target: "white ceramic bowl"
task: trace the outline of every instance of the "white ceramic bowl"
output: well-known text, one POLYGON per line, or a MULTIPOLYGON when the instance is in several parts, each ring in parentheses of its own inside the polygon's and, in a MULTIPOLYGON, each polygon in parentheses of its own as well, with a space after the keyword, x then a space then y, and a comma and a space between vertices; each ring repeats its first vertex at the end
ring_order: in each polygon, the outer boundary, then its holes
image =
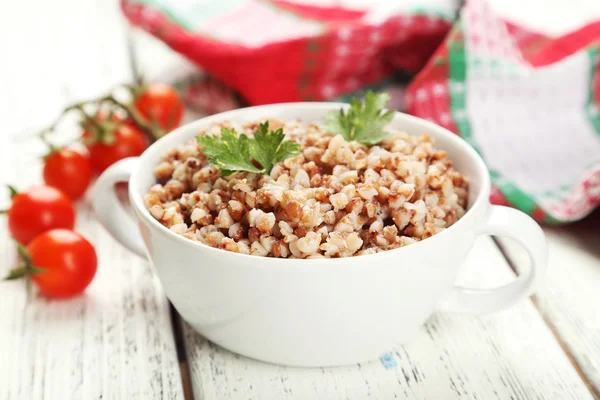
POLYGON ((447 151, 456 168, 470 179, 469 209, 465 216, 447 230, 421 242, 405 247, 372 255, 347 258, 306 260, 265 258, 223 251, 179 236, 163 226, 150 215, 143 203, 143 197, 155 182, 153 170, 162 155, 176 145, 188 141, 213 122, 227 120, 242 123, 270 117, 308 121, 322 121, 325 113, 343 106, 335 103, 290 103, 246 108, 211 116, 181 127, 153 144, 138 158, 125 159, 109 168, 97 181, 94 192, 94 208, 106 228, 126 247, 151 261, 169 299, 187 322, 206 338, 234 352, 260 360, 294 366, 327 366, 351 364, 375 359, 411 338, 435 310, 477 314, 499 310, 530 294, 547 263, 547 248, 542 229, 529 217, 515 209, 489 205, 490 180, 484 163, 475 151, 456 135, 434 124, 412 116, 397 113, 390 125, 414 135, 427 133, 434 138, 438 147, 447 151), (477 236, 491 234, 511 237, 521 243, 531 255, 532 267, 510 284, 489 290, 464 289, 453 285, 458 269, 477 236), (139 229, 120 204, 114 192, 114 183, 129 180, 129 196, 137 217, 139 229))

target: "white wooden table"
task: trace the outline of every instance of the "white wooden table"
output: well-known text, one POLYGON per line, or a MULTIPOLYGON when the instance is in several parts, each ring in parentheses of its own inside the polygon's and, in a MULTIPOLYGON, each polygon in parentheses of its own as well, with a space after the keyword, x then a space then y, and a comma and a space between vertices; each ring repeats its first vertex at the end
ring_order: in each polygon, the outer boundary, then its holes
MULTIPOLYGON (((391 355, 398 366, 387 369, 379 362, 340 368, 306 369, 286 368, 253 361, 216 347, 191 330, 170 307, 159 283, 146 262, 127 252, 108 235, 93 217, 88 198, 78 205, 77 229, 94 243, 99 255, 99 272, 84 296, 68 301, 49 301, 42 298, 26 299, 23 282, 0 283, 0 399, 329 399, 600 399, 600 213, 568 227, 546 229, 550 246, 550 263, 545 284, 533 298, 503 312, 483 317, 436 315, 429 321, 418 338, 391 355)), ((129 32, 115 0, 57 0, 50 2, 25 0, 4 6, 0 18, 0 184, 14 183, 20 188, 41 182, 39 155, 44 149, 16 139, 50 122, 66 104, 103 93, 112 86, 132 79, 136 71, 153 76, 178 57, 141 32, 129 32)), ((512 279, 516 270, 527 262, 522 251, 511 243, 481 239, 469 256, 461 280, 488 288, 512 279)), ((577 11, 562 12, 539 0, 526 4, 513 0, 499 4, 507 15, 541 29, 563 32, 599 14, 590 1, 569 2, 577 11), (536 15, 541 6, 546 8, 543 15, 536 15)), ((5 225, 5 217, 0 218, 0 275, 4 275, 17 258, 5 225)), ((7 192, 0 200, 0 209, 7 205, 7 192)))

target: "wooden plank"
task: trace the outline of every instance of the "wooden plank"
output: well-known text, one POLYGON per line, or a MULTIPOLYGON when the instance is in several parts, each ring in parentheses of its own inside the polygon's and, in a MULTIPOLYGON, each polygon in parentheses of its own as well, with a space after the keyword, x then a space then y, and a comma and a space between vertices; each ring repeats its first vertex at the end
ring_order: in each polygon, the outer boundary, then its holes
MULTIPOLYGON (((0 283, 0 399, 182 399, 183 395, 170 319, 169 306, 160 286, 146 262, 129 253, 113 240, 97 222, 86 199, 78 204, 76 230, 94 243, 99 259, 98 273, 85 295, 66 301, 53 301, 38 297, 27 299, 23 282, 0 283)), ((114 85, 131 79, 123 19, 119 13, 117 1, 99 2, 92 0, 60 0, 51 2, 24 1, 13 4, 9 13, 0 13, 0 37, 19 40, 3 40, 3 60, 0 73, 0 120, 4 121, 0 135, 0 184, 14 183, 20 189, 41 181, 40 145, 23 139, 23 134, 50 122, 67 103, 101 94, 114 85), (22 137, 16 142, 14 133, 22 137)), ((0 229, 0 276, 16 261, 15 249, 6 229, 0 229)), ((68 122, 60 136, 65 138, 77 133, 68 122)), ((0 209, 7 205, 7 197, 2 193, 0 209)), ((7 219, 1 216, 0 223, 5 224, 7 219)))
MULTIPOLYGON (((161 82, 172 83, 198 73, 198 69, 183 57, 146 32, 136 27, 130 27, 128 31, 131 47, 131 54, 135 79, 142 78, 151 82, 161 82)), ((183 391, 185 399, 193 399, 193 395, 186 354, 183 345, 184 340, 181 323, 181 317, 171 305, 176 342, 178 346, 180 371, 183 391)), ((195 111, 186 108, 182 123, 187 123, 204 116, 195 111)))
MULTIPOLYGON (((577 365, 589 383, 596 396, 600 399, 600 317, 600 297, 599 293, 600 283, 600 209, 583 221, 563 227, 545 227, 550 250, 549 263, 544 286, 539 290, 534 298, 535 303, 577 365)), ((516 243, 508 240, 502 240, 501 244, 516 268, 522 267, 528 264, 528 257, 524 250, 516 243)))
MULTIPOLYGON (((393 353, 397 366, 387 371, 379 361, 350 367, 313 369, 289 368, 267 364, 236 355, 210 343, 185 325, 186 344, 194 393, 199 399, 363 399, 367 398, 378 399, 406 398, 415 399, 447 399, 458 398, 487 399, 591 399, 591 395, 530 300, 525 300, 509 310, 478 318, 465 316, 435 315, 423 329, 419 337, 393 353)), ((480 240, 469 256, 460 282, 481 287, 492 287, 512 279, 512 274, 498 250, 489 238, 480 240)))

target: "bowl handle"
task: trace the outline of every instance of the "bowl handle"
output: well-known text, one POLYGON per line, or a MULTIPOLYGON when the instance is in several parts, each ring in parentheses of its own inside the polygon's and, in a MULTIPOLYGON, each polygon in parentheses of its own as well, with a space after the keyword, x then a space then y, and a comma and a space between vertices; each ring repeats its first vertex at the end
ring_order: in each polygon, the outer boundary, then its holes
POLYGON ((103 226, 109 231, 111 235, 121 243, 128 249, 141 257, 146 258, 145 248, 138 228, 132 216, 125 209, 123 205, 117 196, 114 185, 119 182, 128 182, 131 174, 138 162, 138 157, 132 157, 123 159, 112 165, 98 178, 93 189, 93 207, 103 226))
POLYGON ((541 228, 531 217, 520 211, 511 208, 500 206, 492 206, 486 222, 476 235, 495 235, 507 237, 515 240, 521 244, 527 251, 531 260, 531 264, 529 268, 511 283, 492 289, 472 289, 455 286, 440 308, 441 311, 477 315, 497 311, 509 307, 524 297, 529 296, 534 289, 536 284, 543 275, 547 265, 548 255, 548 249, 545 236, 541 228))

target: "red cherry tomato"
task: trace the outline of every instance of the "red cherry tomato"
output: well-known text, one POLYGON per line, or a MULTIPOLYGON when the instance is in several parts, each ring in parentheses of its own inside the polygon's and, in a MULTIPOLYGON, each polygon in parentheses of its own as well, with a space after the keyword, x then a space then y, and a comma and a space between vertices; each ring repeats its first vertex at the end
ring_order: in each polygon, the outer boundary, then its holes
POLYGON ((12 206, 7 210, 9 230, 14 239, 24 245, 28 244, 32 239, 46 231, 58 228, 73 229, 75 221, 75 211, 71 201, 66 195, 57 189, 49 186, 35 186, 24 192, 15 194, 12 200, 12 206))
POLYGON ((92 169, 89 156, 68 148, 64 148, 54 152, 46 157, 43 172, 43 177, 46 184, 55 187, 59 189, 73 200, 79 199, 85 192, 89 185, 92 178, 92 169))
POLYGON ((41 293, 48 297, 57 298, 68 298, 82 293, 92 280, 97 270, 97 257, 93 246, 84 238, 73 231, 62 229, 56 229, 44 233, 33 240, 27 247, 30 258, 31 265, 44 271, 31 275, 33 281, 39 289, 41 293))
POLYGON ((150 124, 155 124, 166 133, 179 126, 184 112, 184 105, 179 95, 175 89, 167 84, 157 83, 153 83, 139 96, 135 99, 134 106, 150 124))
MULTIPOLYGON (((132 123, 128 121, 123 123, 114 133, 114 141, 110 143, 106 143, 101 141, 92 143, 86 145, 90 155, 90 159, 93 171, 98 174, 102 173, 109 166, 122 159, 141 155, 147 146, 148 142, 143 132, 132 123)), ((93 138, 93 134, 86 130, 83 135, 84 140, 93 138)), ((96 118, 102 119, 102 116, 96 118)))

